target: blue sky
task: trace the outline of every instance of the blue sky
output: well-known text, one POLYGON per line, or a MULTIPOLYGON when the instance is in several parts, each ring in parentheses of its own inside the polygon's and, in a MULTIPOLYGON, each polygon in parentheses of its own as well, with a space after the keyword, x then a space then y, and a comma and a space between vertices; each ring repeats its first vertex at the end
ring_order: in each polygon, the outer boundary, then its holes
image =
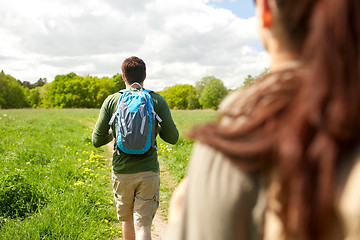
POLYGON ((255 14, 254 2, 251 0, 225 0, 221 1, 212 1, 208 4, 212 6, 223 8, 231 10, 234 14, 241 18, 245 18, 246 19, 254 16, 255 14))
MULTIPOLYGON (((229 10, 238 17, 243 19, 247 19, 255 16, 255 5, 253 0, 210 0, 209 5, 214 7, 217 8, 223 8, 229 10)), ((260 41, 256 41, 256 42, 248 45, 252 47, 253 47, 259 51, 264 51, 263 46, 262 46, 260 41)))
POLYGON ((239 87, 248 74, 256 75, 269 65, 269 56, 260 45, 257 30, 257 24, 252 0, 93 0, 51 0, 15 0, 9 1, 1 0, 0 15, 0 70, 22 81, 36 82, 40 78, 46 78, 51 81, 58 75, 74 72, 79 75, 110 76, 121 72, 121 65, 124 59, 131 56, 140 56, 147 64, 147 77, 145 87, 156 91, 177 84, 194 84, 206 76, 214 76, 221 79, 229 89, 239 87))

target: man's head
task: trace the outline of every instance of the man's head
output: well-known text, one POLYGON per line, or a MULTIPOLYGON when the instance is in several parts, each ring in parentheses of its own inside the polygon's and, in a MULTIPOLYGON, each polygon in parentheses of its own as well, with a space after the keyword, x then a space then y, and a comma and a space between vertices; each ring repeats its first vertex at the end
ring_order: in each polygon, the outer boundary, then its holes
POLYGON ((133 56, 132 57, 125 59, 122 65, 122 70, 123 76, 125 76, 127 83, 131 85, 135 82, 141 83, 145 80, 146 76, 146 66, 143 60, 137 57, 133 56))

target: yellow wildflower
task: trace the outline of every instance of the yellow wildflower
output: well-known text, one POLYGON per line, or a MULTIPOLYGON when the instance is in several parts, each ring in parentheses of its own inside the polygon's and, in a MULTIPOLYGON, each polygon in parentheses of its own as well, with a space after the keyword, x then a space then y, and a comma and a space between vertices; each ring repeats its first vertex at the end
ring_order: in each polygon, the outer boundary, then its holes
POLYGON ((84 182, 80 181, 78 181, 74 183, 75 186, 84 185, 84 182))

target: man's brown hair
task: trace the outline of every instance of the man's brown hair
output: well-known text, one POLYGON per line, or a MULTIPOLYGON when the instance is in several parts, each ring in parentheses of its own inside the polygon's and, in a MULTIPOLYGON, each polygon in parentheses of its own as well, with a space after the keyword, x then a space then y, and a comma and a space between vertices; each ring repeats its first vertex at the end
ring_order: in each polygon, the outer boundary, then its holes
POLYGON ((122 65, 122 72, 126 79, 129 84, 133 84, 135 82, 141 83, 145 80, 146 76, 146 66, 143 60, 137 57, 133 56, 124 60, 123 64, 122 65))

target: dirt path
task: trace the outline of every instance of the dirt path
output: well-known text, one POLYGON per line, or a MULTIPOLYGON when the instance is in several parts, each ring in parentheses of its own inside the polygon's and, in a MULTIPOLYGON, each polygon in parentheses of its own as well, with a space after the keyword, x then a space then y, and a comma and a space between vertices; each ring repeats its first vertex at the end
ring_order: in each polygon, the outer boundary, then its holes
POLYGON ((158 210, 154 218, 152 226, 152 240, 160 240, 161 238, 164 234, 167 228, 167 222, 161 214, 160 210, 159 212, 158 210))
MULTIPOLYGON (((157 211, 152 224, 152 231, 151 229, 152 240, 160 240, 161 238, 161 236, 163 236, 167 228, 167 220, 161 215, 161 211, 159 210, 157 211)), ((108 151, 111 153, 113 152, 113 148, 114 144, 113 142, 110 142, 107 146, 108 151)), ((119 240, 122 238, 117 238, 114 240, 119 240)), ((161 173, 164 175, 167 175, 165 174, 161 173)))

